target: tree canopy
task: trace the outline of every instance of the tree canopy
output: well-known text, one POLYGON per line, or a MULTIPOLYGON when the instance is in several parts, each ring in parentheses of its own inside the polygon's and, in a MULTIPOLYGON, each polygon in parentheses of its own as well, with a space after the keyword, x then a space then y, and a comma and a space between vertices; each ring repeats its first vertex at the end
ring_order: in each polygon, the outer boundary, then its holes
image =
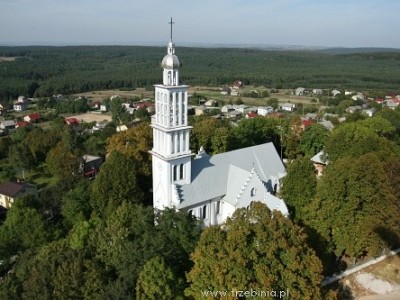
MULTIPOLYGON (((199 243, 192 256, 195 265, 188 274, 187 277, 191 285, 186 291, 186 295, 198 300, 203 298, 202 291, 260 290, 284 290, 288 288, 292 297, 296 299, 316 299, 321 298, 320 285, 322 266, 320 261, 313 251, 307 244, 307 237, 302 229, 280 214, 276 212, 271 213, 266 206, 260 203, 253 203, 250 209, 238 209, 228 221, 224 227, 209 227, 205 229, 200 238, 199 243)), ((228 294, 227 299, 238 299, 237 295, 228 294)))

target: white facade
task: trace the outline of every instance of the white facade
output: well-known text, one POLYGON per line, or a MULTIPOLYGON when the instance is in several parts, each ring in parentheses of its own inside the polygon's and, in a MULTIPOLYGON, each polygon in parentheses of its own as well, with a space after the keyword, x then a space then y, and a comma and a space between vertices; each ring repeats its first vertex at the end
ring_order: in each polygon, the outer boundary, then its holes
POLYGON ((273 112, 274 111, 272 107, 270 106, 266 107, 258 107, 257 110, 257 114, 262 116, 266 116, 268 114, 273 112))
POLYGON ((201 150, 193 161, 189 143, 191 126, 188 125, 188 86, 179 84, 179 61, 176 55, 171 32, 171 39, 168 45, 167 54, 162 61, 163 73, 163 84, 155 85, 155 115, 152 116, 151 125, 153 129, 153 148, 150 152, 152 156, 153 192, 153 205, 156 210, 162 210, 166 208, 185 209, 190 213, 203 221, 205 226, 221 224, 238 208, 247 207, 254 201, 260 201, 264 203, 272 210, 278 210, 287 216, 288 210, 283 200, 272 195, 279 188, 279 181, 285 174, 285 168, 272 143, 269 143, 210 156, 201 150))
POLYGON ((178 207, 177 196, 173 192, 173 185, 177 183, 190 183, 191 173, 191 152, 189 146, 189 141, 190 129, 193 127, 188 126, 188 116, 187 112, 188 106, 188 86, 179 84, 179 61, 175 53, 175 47, 171 38, 167 50, 167 54, 164 58, 162 63, 163 71, 163 85, 155 85, 155 114, 152 118, 153 138, 152 160, 153 182, 153 204, 155 209, 161 210, 168 207, 178 207))

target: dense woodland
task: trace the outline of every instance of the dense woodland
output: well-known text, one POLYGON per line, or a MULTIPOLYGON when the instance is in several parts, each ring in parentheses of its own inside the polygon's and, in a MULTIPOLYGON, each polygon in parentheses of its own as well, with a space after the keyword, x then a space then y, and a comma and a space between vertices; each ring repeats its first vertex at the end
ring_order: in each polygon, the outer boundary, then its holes
MULTIPOLYGON (((340 299, 337 285, 322 289, 320 283, 323 278, 353 265, 358 261, 381 254, 400 245, 400 107, 395 110, 380 107, 372 119, 360 114, 348 114, 344 123, 331 119, 336 126, 331 132, 317 123, 302 130, 300 115, 293 113, 281 118, 265 118, 243 119, 235 123, 206 116, 190 117, 191 133, 190 148, 195 154, 201 145, 210 155, 273 141, 278 153, 288 160, 287 171, 279 196, 284 198, 290 210, 290 217, 286 218, 256 202, 247 209, 238 209, 223 227, 203 228, 198 221, 184 211, 167 210, 162 213, 152 211, 151 166, 152 131, 147 121, 124 132, 116 133, 115 127, 125 118, 119 101, 110 106, 113 119, 102 131, 90 132, 92 124, 81 124, 76 127, 67 126, 58 113, 86 111, 87 100, 65 100, 59 105, 50 99, 40 99, 37 104, 38 108, 53 108, 55 112, 46 125, 20 128, 0 138, 0 181, 23 179, 38 185, 38 197, 19 198, 6 214, 0 213, 0 299, 205 299, 203 292, 242 290, 290 290, 292 299, 340 299), (95 179, 89 180, 80 173, 81 156, 87 153, 107 157, 95 179), (310 158, 322 149, 329 163, 319 179, 310 158)), ((307 52, 274 52, 238 49, 201 49, 181 48, 179 54, 185 70, 183 79, 186 83, 224 85, 238 78, 253 84, 292 87, 314 84, 319 87, 362 87, 399 90, 399 53, 333 55, 307 52)), ((20 56, 15 62, 0 62, 1 90, 5 102, 21 94, 43 96, 103 88, 148 86, 159 81, 160 71, 157 65, 165 52, 165 48, 147 47, 34 47, 9 48, 3 47, 1 55, 20 56)), ((339 98, 332 100, 330 109, 342 113, 354 100, 339 98)), ((226 299, 237 299, 237 295, 229 293, 226 299)))
MULTIPOLYGON (((295 88, 302 86, 313 88, 338 88, 398 90, 400 86, 400 52, 335 54, 307 51, 270 51, 250 49, 192 48, 179 47, 179 56, 183 70, 181 79, 185 84, 220 86, 231 84, 235 80, 240 79, 246 84, 261 85, 271 88, 295 88)), ((0 56, 17 57, 15 61, 0 63, 0 100, 4 102, 14 99, 20 95, 41 97, 56 94, 68 94, 103 89, 149 87, 160 81, 160 60, 167 51, 162 47, 118 46, 41 47, 0 47, 0 56)))
POLYGON ((248 209, 239 209, 224 227, 202 228, 198 221, 185 212, 167 211, 161 214, 153 212, 151 201, 151 159, 148 151, 153 143, 149 124, 145 123, 123 132, 116 133, 112 123, 102 131, 93 133, 72 129, 56 117, 48 128, 17 129, 13 134, 0 139, 2 181, 15 179, 23 168, 27 180, 36 182, 40 189, 38 198, 20 198, 9 211, 0 228, 0 298, 5 299, 204 299, 202 291, 247 290, 289 290, 294 299, 337 299, 335 287, 321 289, 320 284, 323 277, 352 265, 357 260, 373 256, 400 245, 399 202, 400 188, 400 111, 383 109, 371 119, 361 115, 353 116, 330 132, 320 125, 313 125, 302 131, 299 115, 291 115, 284 119, 243 119, 235 126, 228 122, 205 116, 191 118, 192 131, 191 148, 195 152, 201 144, 212 154, 272 141, 290 162, 281 193, 290 208, 290 219, 271 212, 263 205, 256 203, 248 209), (102 155, 110 154, 95 179, 91 181, 78 174, 79 157, 86 152, 102 155), (326 151, 329 163, 322 178, 318 179, 309 158, 322 149, 326 151))

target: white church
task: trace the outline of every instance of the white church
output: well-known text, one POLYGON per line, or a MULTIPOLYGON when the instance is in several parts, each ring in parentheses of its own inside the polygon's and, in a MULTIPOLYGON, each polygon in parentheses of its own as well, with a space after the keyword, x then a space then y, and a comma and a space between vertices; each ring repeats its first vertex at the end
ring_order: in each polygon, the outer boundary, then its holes
POLYGON ((151 124, 153 131, 153 148, 150 152, 152 156, 153 188, 153 201, 155 209, 162 210, 166 208, 185 209, 190 213, 203 221, 206 226, 222 224, 237 208, 248 207, 252 201, 259 201, 264 203, 272 210, 277 210, 288 216, 288 210, 284 201, 273 195, 279 186, 280 179, 286 175, 285 168, 273 144, 269 143, 210 156, 201 149, 194 158, 189 147, 190 132, 192 127, 188 125, 188 86, 179 84, 179 72, 180 62, 175 53, 175 46, 172 39, 172 18, 171 21, 171 36, 167 49, 167 55, 162 59, 163 77, 163 84, 155 85, 155 113, 152 117, 151 124))

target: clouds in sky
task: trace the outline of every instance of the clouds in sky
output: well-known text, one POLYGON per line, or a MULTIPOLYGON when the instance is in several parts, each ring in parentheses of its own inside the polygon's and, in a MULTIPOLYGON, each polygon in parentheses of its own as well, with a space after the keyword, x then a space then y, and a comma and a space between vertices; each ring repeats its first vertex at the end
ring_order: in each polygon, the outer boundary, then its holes
POLYGON ((204 0, 200 1, 168 0, 35 0, 0 0, 0 44, 12 43, 17 44, 126 44, 165 43, 169 36, 168 20, 171 16, 176 21, 174 37, 177 43, 259 44, 280 45, 375 47, 400 47, 398 28, 398 13, 400 9, 400 1, 396 0, 319 0, 204 0))

